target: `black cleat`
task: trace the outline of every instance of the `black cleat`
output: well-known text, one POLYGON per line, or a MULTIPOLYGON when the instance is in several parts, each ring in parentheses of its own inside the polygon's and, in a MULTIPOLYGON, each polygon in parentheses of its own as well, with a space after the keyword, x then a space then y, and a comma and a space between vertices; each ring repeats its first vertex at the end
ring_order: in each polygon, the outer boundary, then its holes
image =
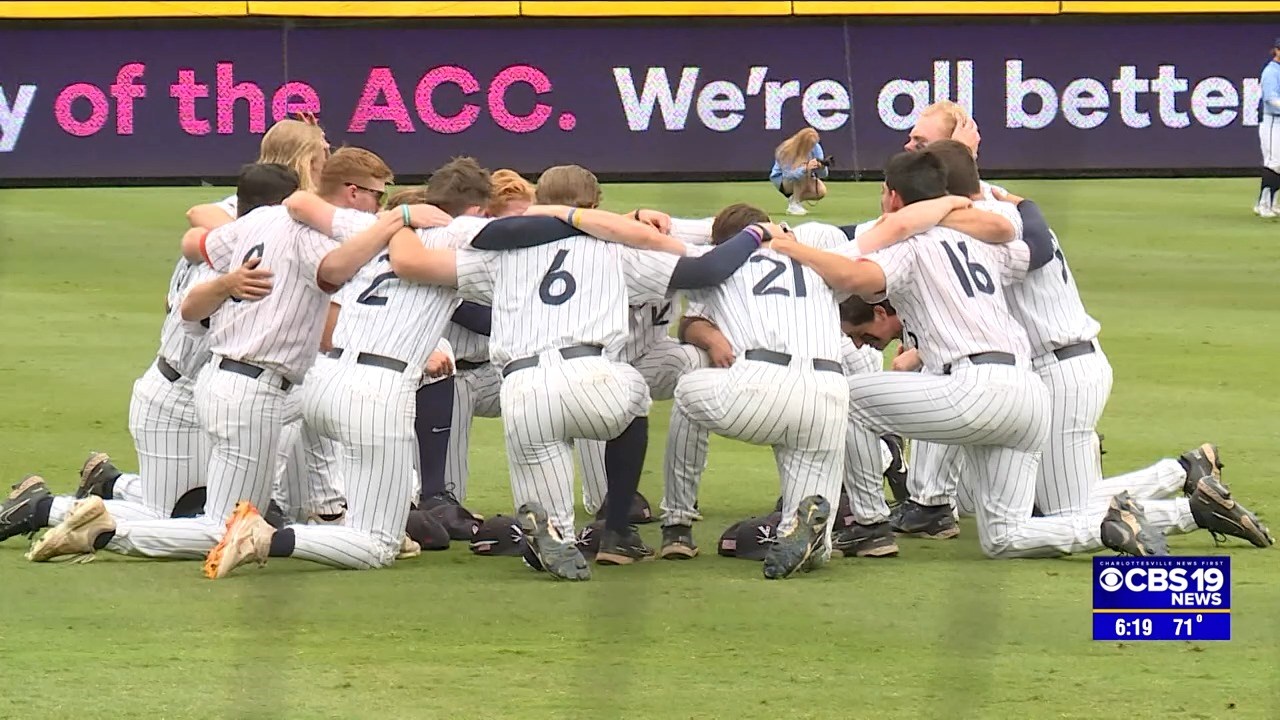
POLYGON ((277 530, 283 529, 289 524, 283 510, 274 499, 269 501, 266 511, 262 516, 265 521, 277 530))
POLYGON ((685 525, 673 525, 662 527, 662 543, 660 553, 660 558, 677 560, 690 559, 697 556, 699 551, 693 538, 691 526, 685 525))
POLYGON ((868 525, 855 523, 844 528, 837 529, 833 534, 833 549, 840 552, 843 557, 893 557, 898 555, 899 550, 893 530, 888 521, 868 525))
POLYGON ((75 494, 76 499, 83 499, 91 494, 108 499, 103 496, 103 486, 108 483, 118 478, 123 474, 110 461, 109 456, 105 453, 93 451, 84 462, 80 471, 80 484, 75 494))
POLYGON ((445 527, 451 540, 470 541, 483 521, 483 517, 466 509, 450 490, 425 498, 419 508, 445 527))
POLYGON ((1186 470, 1187 476, 1183 490, 1188 497, 1192 496, 1196 491, 1201 478, 1210 476, 1220 484, 1222 481, 1221 470, 1224 466, 1221 461, 1216 444, 1204 443, 1197 448, 1189 451, 1180 456, 1179 460, 1186 470))
POLYGON ((909 500, 909 492, 907 486, 907 479, 908 469, 904 455, 904 441, 899 435, 887 434, 880 437, 889 449, 892 457, 891 462, 884 472, 884 479, 888 484, 895 505, 901 505, 909 500))
POLYGON ((1160 531, 1151 528, 1140 505, 1125 491, 1113 497, 1100 527, 1101 540, 1105 546, 1121 554, 1143 557, 1150 556, 1165 556, 1170 555, 1165 537, 1160 531))
POLYGON ((935 539, 950 539, 959 536, 959 528, 950 506, 946 505, 927 506, 908 499, 891 517, 890 523, 894 532, 904 535, 935 539))
POLYGON ((796 524, 788 535, 780 535, 775 543, 770 546, 764 558, 763 574, 766 579, 780 579, 789 577, 799 570, 809 571, 823 561, 824 545, 827 524, 831 513, 830 503, 823 497, 815 495, 804 498, 799 504, 796 515, 796 524))
POLYGON ((1192 514, 1198 526, 1213 534, 1215 542, 1220 542, 1223 536, 1233 536, 1247 540, 1257 547, 1264 548, 1271 546, 1274 542, 1267 529, 1256 516, 1233 499, 1227 487, 1210 475, 1199 479, 1196 487, 1189 500, 1192 514))
POLYGON ((45 497, 50 497, 51 493, 41 477, 37 475, 29 475, 13 487, 10 494, 0 507, 0 541, 20 535, 32 536, 41 529, 33 526, 34 513, 38 502, 45 497))
POLYGON ((635 527, 629 527, 625 533, 620 533, 606 528, 601 531, 600 543, 595 558, 595 563, 609 565, 623 565, 652 560, 656 558, 655 551, 644 542, 635 527))
POLYGON ((538 565, 555 578, 570 580, 589 580, 591 573, 589 565, 575 544, 566 540, 550 523, 548 514, 542 506, 534 501, 520 507, 517 512, 529 548, 535 556, 537 563, 528 563, 532 568, 538 565))

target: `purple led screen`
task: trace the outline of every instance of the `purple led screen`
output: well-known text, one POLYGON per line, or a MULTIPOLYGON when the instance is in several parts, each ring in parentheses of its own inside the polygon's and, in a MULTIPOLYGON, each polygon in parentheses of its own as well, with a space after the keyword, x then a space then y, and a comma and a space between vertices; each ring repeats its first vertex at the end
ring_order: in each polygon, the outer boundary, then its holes
POLYGON ((486 164, 534 172, 556 163, 579 162, 601 173, 767 173, 774 145, 805 124, 817 128, 838 170, 875 169, 902 143, 919 110, 936 99, 949 98, 969 108, 980 124, 983 141, 980 163, 987 170, 1054 170, 1254 167, 1258 163, 1259 74, 1278 29, 1267 24, 981 25, 876 26, 812 25, 683 25, 675 21, 662 25, 592 27, 302 28, 284 29, 0 29, 0 178, 228 176, 254 157, 261 135, 274 120, 299 110, 318 113, 332 143, 362 145, 385 155, 399 174, 424 174, 456 154, 472 154, 486 164))

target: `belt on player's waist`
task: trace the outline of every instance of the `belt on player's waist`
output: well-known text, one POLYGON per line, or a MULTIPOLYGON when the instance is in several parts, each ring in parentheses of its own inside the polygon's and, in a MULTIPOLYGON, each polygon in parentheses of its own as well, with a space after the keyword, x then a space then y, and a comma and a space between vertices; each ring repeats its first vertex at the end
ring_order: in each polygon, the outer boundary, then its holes
MULTIPOLYGON (((559 349, 559 353, 565 360, 601 356, 603 352, 603 347, 598 345, 577 345, 559 349)), ((504 366, 501 373, 504 378, 516 371, 535 367, 539 365, 540 360, 538 356, 531 356, 514 360, 504 366)))
MULTIPOLYGON (((1016 365, 1016 358, 1013 354, 1002 352, 985 352, 971 355, 966 358, 972 365, 1007 365, 1011 366, 1016 365)), ((950 375, 952 370, 952 363, 948 363, 942 366, 942 375, 950 375)))
POLYGON ((177 381, 182 378, 182 374, 175 369, 162 357, 158 356, 155 363, 158 370, 163 377, 168 381, 172 383, 177 381))
POLYGON ((1085 355, 1094 353, 1096 349, 1095 345, 1092 340, 1079 342, 1052 350, 1052 353, 1059 361, 1063 361, 1085 355))
MULTIPOLYGON (((253 379, 257 379, 265 372, 264 368, 258 366, 224 357, 219 363, 218 367, 222 370, 242 375, 253 379)), ((279 386, 281 390, 287 392, 294 386, 294 382, 280 376, 279 381, 279 386)))
POLYGON ((456 369, 461 371, 466 370, 475 370, 489 364, 489 361, 481 361, 457 360, 456 359, 455 364, 456 369))
MULTIPOLYGON (((389 357, 368 353, 360 352, 356 358, 356 363, 391 370, 395 372, 402 372, 409 366, 406 362, 389 357)), ((327 357, 335 359, 341 358, 345 351, 343 348, 334 348, 326 353, 327 357)))
MULTIPOLYGON (((744 359, 769 363, 777 365, 787 366, 791 364, 793 355, 765 349, 749 349, 744 354, 744 359)), ((815 370, 839 373, 843 375, 843 367, 841 363, 832 360, 822 359, 812 359, 812 365, 815 370)))

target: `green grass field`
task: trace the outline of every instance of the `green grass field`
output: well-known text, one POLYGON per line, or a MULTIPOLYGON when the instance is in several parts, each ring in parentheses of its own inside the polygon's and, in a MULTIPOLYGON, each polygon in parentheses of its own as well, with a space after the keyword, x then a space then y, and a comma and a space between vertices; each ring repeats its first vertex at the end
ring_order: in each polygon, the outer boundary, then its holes
MULTIPOLYGON (((766 583, 757 564, 715 556, 714 540, 729 522, 770 509, 778 490, 769 450, 715 439, 700 506, 708 518, 695 528, 705 554, 691 562, 597 569, 589 584, 557 584, 511 559, 475 558, 461 544, 371 573, 339 572, 293 560, 242 569, 222 582, 203 580, 197 563, 132 561, 106 554, 90 565, 33 565, 23 560, 24 538, 0 543, 0 718, 957 718, 1280 718, 1280 554, 1233 541, 1219 549, 1205 533, 1173 539, 1178 554, 1231 554, 1234 567, 1232 642, 1096 643, 1091 640, 1090 557, 999 562, 982 559, 971 522, 954 542, 903 540, 899 559, 836 562, 819 573, 766 583)), ((1062 240, 1115 370, 1115 389, 1102 424, 1108 473, 1125 472, 1209 440, 1220 442, 1234 494, 1280 525, 1280 490, 1274 481, 1280 410, 1273 369, 1280 352, 1280 227, 1250 214, 1256 180, 1208 180, 1011 182, 1009 188, 1038 200, 1062 240)), ((226 195, 222 188, 0 190, 0 479, 9 484, 34 471, 68 491, 88 449, 109 450, 123 469, 135 466, 126 420, 132 383, 154 357, 168 277, 187 206, 226 195)), ((652 206, 690 217, 710 214, 729 201, 755 201, 780 212, 782 199, 764 182, 744 185, 611 185, 606 190, 606 207, 652 206)), ((481 419, 474 435, 471 507, 489 514, 511 511, 499 421, 481 419)), ((879 184, 836 184, 811 219, 851 222, 876 214, 879 184)), ((643 490, 657 506, 669 403, 656 403, 643 490)), ((657 544, 657 525, 642 529, 657 544)))

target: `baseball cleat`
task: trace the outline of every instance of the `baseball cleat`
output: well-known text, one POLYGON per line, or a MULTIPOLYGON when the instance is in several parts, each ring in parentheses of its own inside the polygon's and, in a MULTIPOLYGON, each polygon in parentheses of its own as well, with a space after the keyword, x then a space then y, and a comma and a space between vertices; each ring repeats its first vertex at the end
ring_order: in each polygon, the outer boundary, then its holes
POLYGON ((796 524, 787 535, 780 535, 775 543, 770 546, 764 558, 763 574, 766 579, 781 579, 789 577, 799 570, 809 571, 824 559, 826 530, 831 511, 830 503, 823 497, 814 494, 801 500, 796 513, 796 524))
POLYGON ((950 505, 930 506, 923 505, 908 499, 891 517, 890 523, 893 531, 899 534, 938 540, 956 538, 960 531, 950 505))
POLYGON ((575 544, 566 540, 551 524, 546 510, 537 502, 530 502, 521 506, 517 512, 528 546, 544 570, 556 578, 578 581, 589 579, 591 574, 590 567, 585 558, 575 544))
POLYGON ((102 488, 106 483, 119 478, 122 473, 110 462, 109 456, 105 453, 93 451, 84 462, 80 471, 80 483, 75 494, 76 499, 82 499, 92 494, 101 496, 102 488))
POLYGON ((210 579, 224 578, 235 568, 249 561, 255 561, 260 567, 265 565, 269 555, 271 539, 276 531, 261 515, 251 502, 239 501, 226 524, 226 530, 222 539, 207 555, 203 567, 203 574, 210 579))
POLYGON ((421 545, 412 539, 406 534, 402 539, 401 546, 396 558, 398 560, 403 560, 421 555, 422 550, 421 545))
POLYGON ((843 557, 892 557, 898 555, 899 550, 893 530, 888 521, 867 525, 858 523, 836 530, 833 534, 833 550, 840 552, 843 557))
POLYGON ((96 550, 94 545, 98 537, 105 533, 114 532, 116 526, 100 497, 92 495, 76 503, 66 518, 58 525, 52 528, 38 541, 32 546, 26 556, 29 561, 42 562, 65 555, 93 555, 96 550))
POLYGON ((697 556, 699 551, 693 537, 691 526, 685 525, 672 525, 662 527, 662 543, 659 555, 663 559, 671 559, 675 560, 690 559, 697 556))
POLYGON ((1255 515, 1232 498, 1228 488, 1210 475, 1199 479, 1189 502, 1193 516, 1198 526, 1214 535, 1215 542, 1221 542, 1223 536, 1233 536, 1247 540, 1257 547, 1264 548, 1271 546, 1274 542, 1267 527, 1262 524, 1255 515))
POLYGON ((890 451, 891 461, 889 465, 884 471, 883 476, 889 486, 894 504, 901 505, 909 500, 909 492, 907 486, 908 467, 905 460, 904 451, 904 441, 902 437, 892 434, 887 434, 880 437, 890 451))
POLYGON ((1164 534, 1150 527, 1141 506, 1125 491, 1113 497, 1100 527, 1101 540, 1105 546, 1121 554, 1143 557, 1148 556, 1168 556, 1169 552, 1164 534))
POLYGON ((602 530, 598 549, 594 560, 599 564, 612 565, 623 565, 652 560, 656 557, 654 550, 645 544, 642 538, 634 527, 629 527, 626 533, 620 533, 606 528, 602 530))
POLYGON ((1189 497, 1194 494, 1198 486, 1200 477, 1210 476, 1220 484, 1222 480, 1221 471, 1224 466, 1221 460, 1216 443, 1205 443, 1196 448, 1185 453, 1178 458, 1187 470, 1187 478, 1184 484, 1184 494, 1189 497))
POLYGON ((37 503, 43 498, 52 496, 40 475, 29 475, 19 483, 13 486, 12 491, 0 507, 0 541, 19 535, 32 535, 39 530, 32 523, 37 503))

